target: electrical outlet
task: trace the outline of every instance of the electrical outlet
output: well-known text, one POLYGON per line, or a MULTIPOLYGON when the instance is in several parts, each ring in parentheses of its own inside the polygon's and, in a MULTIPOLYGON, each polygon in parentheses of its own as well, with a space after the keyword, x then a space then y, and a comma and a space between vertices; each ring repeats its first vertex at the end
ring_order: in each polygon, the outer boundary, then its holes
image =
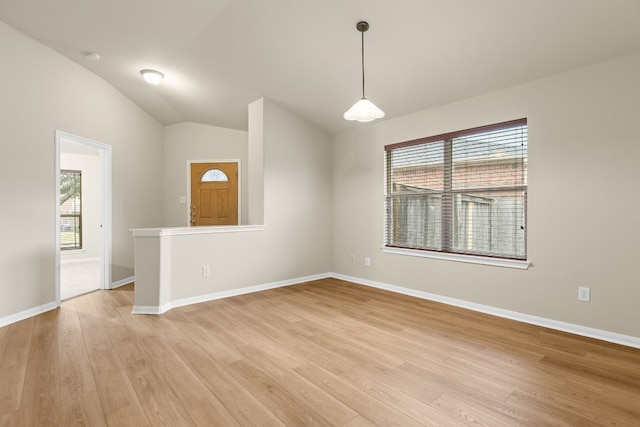
POLYGON ((210 276, 210 266, 206 265, 203 265, 202 268, 202 275, 203 277, 207 277, 210 276))
POLYGON ((354 254, 350 254, 349 258, 350 262, 354 263, 355 261, 355 256, 354 254))
POLYGON ((370 257, 365 257, 364 262, 365 266, 369 266, 371 265, 371 261, 370 257))
POLYGON ((578 287, 578 300, 584 302, 590 302, 590 288, 588 287, 578 287))

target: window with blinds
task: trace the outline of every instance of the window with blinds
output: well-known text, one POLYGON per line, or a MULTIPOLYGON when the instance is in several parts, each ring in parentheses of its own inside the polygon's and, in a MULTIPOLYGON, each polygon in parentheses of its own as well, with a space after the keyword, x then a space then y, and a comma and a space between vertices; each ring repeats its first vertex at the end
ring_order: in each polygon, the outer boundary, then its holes
POLYGON ((82 224, 81 179, 82 175, 80 170, 61 170, 60 175, 60 242, 62 250, 67 250, 82 249, 82 224))
POLYGON ((513 121, 385 146, 386 191, 385 246, 390 247, 526 260, 527 190, 527 120, 522 119, 513 121))

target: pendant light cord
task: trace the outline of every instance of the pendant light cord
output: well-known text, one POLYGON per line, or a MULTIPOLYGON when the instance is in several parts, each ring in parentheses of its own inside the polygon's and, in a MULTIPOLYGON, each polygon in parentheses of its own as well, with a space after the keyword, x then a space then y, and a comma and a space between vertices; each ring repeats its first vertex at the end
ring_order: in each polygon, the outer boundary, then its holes
POLYGON ((361 53, 362 73, 362 97, 364 100, 365 96, 365 78, 364 57, 364 31, 361 31, 361 53))

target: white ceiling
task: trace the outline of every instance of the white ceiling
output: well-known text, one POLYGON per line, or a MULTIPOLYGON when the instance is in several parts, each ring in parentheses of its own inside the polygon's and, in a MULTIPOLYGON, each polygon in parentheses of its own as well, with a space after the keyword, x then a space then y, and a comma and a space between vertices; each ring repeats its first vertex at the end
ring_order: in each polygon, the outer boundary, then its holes
POLYGON ((265 96, 330 132, 364 125, 343 120, 342 113, 361 97, 360 34, 354 26, 358 20, 367 20, 371 27, 365 35, 366 95, 391 118, 550 75, 640 50, 640 0, 212 0, 0 0, 0 19, 104 78, 164 125, 187 121, 237 129, 247 129, 247 104, 265 96), (138 72, 145 67, 160 70, 167 76, 161 87, 148 86, 138 72), (93 63, 82 55, 86 51, 97 51, 103 59, 93 63))

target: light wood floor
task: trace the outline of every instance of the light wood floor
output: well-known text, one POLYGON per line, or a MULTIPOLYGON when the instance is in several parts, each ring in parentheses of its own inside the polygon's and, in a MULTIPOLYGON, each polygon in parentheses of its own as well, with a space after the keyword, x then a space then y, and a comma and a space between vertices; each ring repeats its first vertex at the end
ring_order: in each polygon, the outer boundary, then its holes
POLYGON ((640 425, 640 351, 331 279, 174 309, 162 316, 130 315, 134 289, 130 286, 111 291, 99 291, 64 302, 59 309, 0 329, 0 425, 5 426, 226 426, 307 426, 311 425, 354 426, 391 425, 407 427, 423 425, 544 426, 640 425))

